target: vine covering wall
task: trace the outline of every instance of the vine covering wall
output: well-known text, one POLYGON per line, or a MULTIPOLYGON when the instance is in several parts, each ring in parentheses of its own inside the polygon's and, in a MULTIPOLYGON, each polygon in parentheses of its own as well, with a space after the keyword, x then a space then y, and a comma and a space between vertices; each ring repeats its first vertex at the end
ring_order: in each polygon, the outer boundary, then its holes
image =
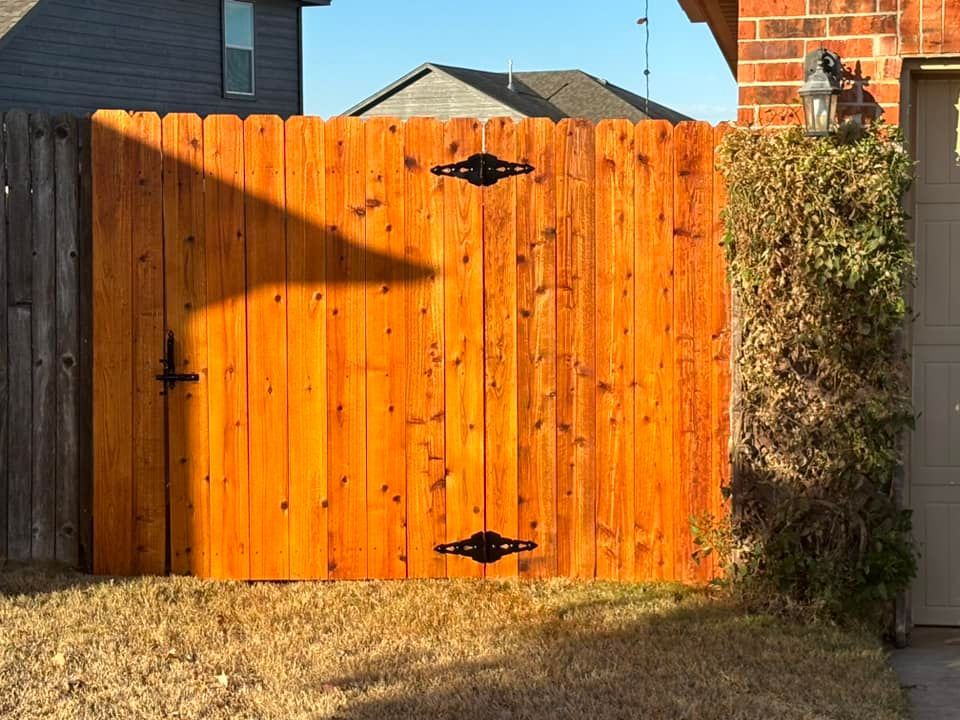
POLYGON ((833 615, 870 614, 905 587, 916 570, 908 513, 898 507, 894 493, 899 437, 912 421, 906 355, 898 339, 908 311, 905 290, 913 276, 913 253, 901 200, 911 181, 912 165, 898 129, 879 124, 863 131, 850 129, 833 138, 806 138, 798 128, 776 133, 739 131, 729 134, 719 151, 730 194, 725 218, 732 287, 739 306, 740 340, 735 358, 739 371, 739 437, 735 438, 734 520, 725 541, 712 542, 725 552, 730 577, 755 600, 804 606, 833 615))

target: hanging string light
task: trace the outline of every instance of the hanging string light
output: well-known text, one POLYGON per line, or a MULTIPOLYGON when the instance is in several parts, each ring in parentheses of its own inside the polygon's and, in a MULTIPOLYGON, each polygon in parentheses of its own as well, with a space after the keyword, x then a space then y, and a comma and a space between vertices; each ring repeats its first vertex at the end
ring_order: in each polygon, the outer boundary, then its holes
POLYGON ((645 62, 644 73, 645 79, 644 112, 649 118, 650 84, 650 33, 649 10, 649 0, 645 0, 644 11, 644 16, 637 20, 637 24, 644 26, 645 34, 645 44, 644 48, 645 62))

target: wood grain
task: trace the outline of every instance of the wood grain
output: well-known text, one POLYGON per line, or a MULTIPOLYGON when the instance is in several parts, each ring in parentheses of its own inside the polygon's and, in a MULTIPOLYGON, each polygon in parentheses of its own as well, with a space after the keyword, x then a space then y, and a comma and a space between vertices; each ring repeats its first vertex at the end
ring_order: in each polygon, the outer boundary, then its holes
POLYGON ((32 428, 31 307, 27 305, 12 305, 7 310, 10 394, 9 392, 8 421, 10 429, 8 451, 9 493, 7 530, 8 556, 11 561, 26 562, 32 560, 32 479, 33 437, 32 428))
POLYGON ((55 559, 72 567, 80 565, 80 488, 88 478, 81 470, 81 449, 85 441, 82 432, 80 404, 83 378, 81 374, 80 282, 81 274, 80 243, 79 140, 77 119, 69 115, 61 115, 54 120, 55 208, 55 252, 56 272, 55 327, 56 403, 56 522, 55 559))
MULTIPOLYGON (((676 462, 677 504, 671 511, 676 518, 701 516, 709 506, 710 460, 710 350, 708 312, 710 300, 708 296, 712 232, 713 130, 707 123, 684 122, 675 127, 675 183, 674 188, 675 288, 675 358, 678 375, 676 381, 678 416, 675 427, 676 462)), ((692 558, 695 549, 689 522, 679 526, 675 542, 676 579, 688 582, 703 577, 707 569, 697 567, 692 558)))
POLYGON ((289 575, 288 481, 287 358, 282 350, 287 344, 287 257, 285 213, 284 123, 276 116, 250 116, 244 122, 244 160, 246 241, 248 397, 249 418, 250 574, 253 579, 283 579, 289 575))
POLYGON ((594 577, 596 570, 596 317, 595 168, 594 127, 587 121, 562 120, 557 126, 557 223, 557 341, 558 567, 559 574, 583 578, 594 577))
MULTIPOLYGON (((8 476, 9 462, 6 450, 9 430, 9 371, 7 362, 0 361, 0 451, 0 491, 0 562, 5 561, 8 555, 8 529, 9 491, 8 476)), ((7 358, 9 347, 7 329, 7 260, 9 241, 7 222, 7 193, 0 193, 0 358, 7 358)), ((0 182, 6 187, 6 145, 0 138, 0 182)), ((0 123, 4 115, 0 112, 0 123)))
POLYGON ((52 122, 48 115, 33 115, 30 119, 31 198, 33 243, 31 279, 32 367, 32 407, 31 558, 42 561, 55 558, 56 506, 56 441, 57 437, 56 350, 56 213, 54 140, 52 122))
POLYGON ((79 296, 78 315, 80 342, 80 354, 79 358, 80 378, 77 410, 80 420, 79 474, 78 478, 79 550, 79 568, 86 572, 92 571, 93 555, 93 511, 92 507, 93 445, 93 284, 92 260, 93 234, 92 142, 92 120, 88 117, 78 119, 78 190, 79 200, 78 223, 79 296))
POLYGON ((387 118, 374 118, 365 122, 366 176, 366 299, 367 457, 368 575, 380 578, 401 578, 406 576, 406 466, 397 462, 406 452, 406 394, 404 366, 407 361, 406 349, 405 298, 407 290, 402 261, 404 253, 404 127, 401 122, 387 118))
MULTIPOLYGON (((154 378, 160 368, 157 350, 162 354, 164 333, 164 233, 164 209, 161 148, 162 125, 158 116, 150 112, 134 115, 136 131, 135 162, 137 191, 132 198, 131 211, 132 334, 133 352, 133 493, 135 568, 139 574, 160 574, 166 570, 166 536, 167 532, 164 443, 164 410, 160 386, 154 378)), ((194 454, 204 460, 206 451, 204 447, 194 454)))
POLYGON ((5 114, 5 130, 7 174, 8 250, 5 261, 7 266, 7 304, 3 309, 8 323, 7 346, 10 388, 7 408, 7 471, 8 487, 7 542, 8 558, 17 561, 31 560, 32 530, 33 416, 31 359, 32 355, 32 304, 33 215, 31 201, 31 180, 29 117, 26 113, 15 111, 5 114))
POLYGON ((518 124, 518 159, 534 166, 534 172, 517 178, 517 277, 518 498, 519 532, 521 537, 538 543, 537 551, 519 558, 519 573, 525 577, 551 577, 557 574, 557 334, 556 242, 557 234, 554 123, 545 119, 525 119, 518 124))
MULTIPOLYGON (((445 361, 446 407, 446 525, 447 543, 464 539, 485 528, 484 505, 484 449, 483 264, 481 194, 479 187, 456 179, 444 183, 445 361)), ((464 118, 447 121, 444 128, 444 163, 456 162, 482 150, 481 126, 478 121, 464 118)), ((452 555, 447 557, 447 575, 451 577, 480 577, 483 572, 482 566, 467 558, 452 555)))
POLYGON ((33 218, 31 204, 31 175, 29 115, 23 111, 15 110, 4 114, 7 175, 7 186, 8 229, 10 246, 24 250, 31 248, 30 252, 10 252, 7 257, 8 301, 11 306, 31 303, 32 287, 32 230, 33 218))
POLYGON ((596 239, 597 471, 597 578, 631 580, 634 575, 634 518, 635 510, 634 477, 634 295, 634 127, 628 121, 603 121, 596 126, 596 239))
POLYGON ((325 126, 325 148, 327 208, 327 296, 328 490, 331 520, 329 534, 329 576, 335 578, 363 578, 367 573, 366 379, 365 374, 365 292, 362 284, 365 276, 365 162, 363 121, 357 118, 333 118, 325 126))
POLYGON ((635 577, 639 579, 665 579, 675 577, 675 560, 673 550, 679 519, 674 515, 677 504, 674 464, 675 385, 674 340, 674 239, 673 235, 674 171, 673 127, 667 121, 650 121, 637 124, 635 136, 636 249, 635 254, 636 281, 635 316, 635 438, 635 577))
MULTIPOLYGON (((517 180, 508 179, 483 189, 484 365, 485 379, 484 440, 486 528, 515 539, 519 532, 517 337, 517 180)), ((486 151, 502 158, 516 158, 518 151, 516 128, 511 118, 497 118, 488 121, 485 127, 486 151)), ((487 577, 512 577, 518 574, 518 555, 512 555, 484 568, 487 577)))
POLYGON ((93 517, 93 569, 97 574, 128 575, 134 572, 133 457, 133 349, 131 341, 133 329, 132 284, 132 197, 138 191, 139 129, 130 115, 119 111, 99 111, 92 119, 92 148, 93 230, 96 241, 93 248, 93 455, 94 465, 92 499, 93 517))
POLYGON ((203 121, 204 222, 207 305, 207 395, 209 411, 210 471, 210 575, 216 578, 250 578, 250 555, 247 374, 246 266, 246 226, 244 214, 244 136, 242 120, 229 116, 210 116, 203 121))
POLYGON ((326 262, 324 124, 317 118, 290 118, 286 128, 286 153, 288 336, 287 340, 290 503, 289 514, 290 542, 290 577, 294 579, 322 579, 327 577, 328 505, 327 451, 326 262))
MULTIPOLYGON (((198 115, 172 114, 163 118, 163 204, 165 304, 166 328, 174 334, 176 373, 199 373, 201 382, 180 384, 165 391, 168 422, 168 473, 170 492, 171 569, 175 573, 207 577, 210 573, 210 448, 209 439, 207 294, 203 132, 202 122, 198 115)), ((147 400, 157 397, 158 384, 148 374, 148 369, 156 367, 155 347, 158 339, 162 350, 164 340, 155 337, 160 314, 154 311, 143 336, 138 336, 136 348, 145 382, 136 388, 136 408, 147 408, 147 400)), ((152 254, 137 252, 137 288, 154 288, 152 280, 158 273, 152 254)))
MULTIPOLYGON (((716 521, 729 515, 729 507, 723 491, 730 487, 731 475, 730 437, 731 357, 731 291, 728 280, 724 239, 725 231, 722 213, 728 199, 725 179, 714 149, 713 168, 713 222, 710 261, 711 265, 708 298, 710 313, 711 368, 709 372, 711 413, 711 480, 708 512, 716 521)), ((713 147, 718 148, 725 135, 734 129, 728 125, 720 125, 713 131, 713 147)), ((708 568, 712 577, 719 573, 715 555, 710 555, 708 568)))
MULTIPOLYGON (((167 116, 100 113, 94 121, 94 301, 96 570, 120 574, 164 571, 167 534, 162 474, 169 472, 171 570, 225 578, 283 579, 519 576, 701 581, 717 573, 712 561, 696 566, 689 518, 728 512, 719 488, 728 483, 730 303, 720 238, 725 193, 713 151, 725 130, 702 123, 643 123, 493 119, 485 129, 487 151, 534 165, 534 172, 483 188, 430 173, 432 166, 464 159, 483 147, 477 120, 306 119, 167 116), (485 528, 538 543, 538 549, 487 567, 433 550, 485 528), (199 385, 180 385, 168 394, 170 455, 163 454, 163 401, 154 377, 163 343, 164 316, 178 339, 178 370, 199 372, 199 385)), ((8 354, 28 361, 10 364, 10 418, 38 414, 31 343, 36 331, 30 302, 7 304, 8 354)), ((9 456, 9 551, 31 556, 31 518, 34 427, 9 456)), ((55 226, 53 276, 66 297, 83 291, 66 275, 78 242, 55 226)), ((58 383, 71 381, 67 359, 78 342, 58 327, 80 322, 56 304, 58 383)), ((82 510, 80 494, 50 521, 55 544, 82 510)), ((29 269, 31 302, 48 295, 40 262, 29 269)), ((47 217, 23 198, 31 245, 47 217)), ((68 428, 69 409, 57 408, 56 423, 68 428)), ((65 216, 78 215, 68 196, 63 199, 65 216)))
POLYGON ((440 163, 443 156, 443 125, 434 119, 414 118, 405 123, 404 156, 405 180, 404 208, 405 226, 405 258, 408 263, 434 268, 426 277, 408 278, 405 296, 405 331, 407 354, 405 369, 406 399, 406 454, 407 568, 409 577, 443 577, 446 573, 446 557, 433 551, 436 545, 446 542, 445 435, 444 296, 444 180, 431 174, 429 168, 440 163))

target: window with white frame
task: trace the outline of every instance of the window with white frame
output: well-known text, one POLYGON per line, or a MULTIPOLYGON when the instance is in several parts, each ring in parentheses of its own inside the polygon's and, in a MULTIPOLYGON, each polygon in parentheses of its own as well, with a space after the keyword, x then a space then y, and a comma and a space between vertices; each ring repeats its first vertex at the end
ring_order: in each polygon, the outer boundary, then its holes
POLYGON ((224 89, 227 94, 251 96, 255 95, 254 28, 254 3, 237 0, 224 0, 224 89))

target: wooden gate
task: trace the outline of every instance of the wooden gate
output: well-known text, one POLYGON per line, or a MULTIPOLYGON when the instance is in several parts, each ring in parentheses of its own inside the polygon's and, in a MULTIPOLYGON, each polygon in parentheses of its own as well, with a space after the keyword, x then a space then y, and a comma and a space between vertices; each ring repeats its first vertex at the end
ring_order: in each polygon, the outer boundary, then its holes
POLYGON ((374 120, 170 115, 99 112, 93 120, 94 222, 94 570, 121 575, 172 572, 224 578, 383 578, 499 575, 695 580, 710 577, 714 567, 692 563, 691 516, 724 512, 720 489, 728 473, 729 306, 718 220, 723 191, 714 169, 714 144, 722 130, 700 122, 683 124, 530 120, 374 120), (431 174, 431 166, 460 160, 482 150, 535 166, 534 172, 484 188, 431 174), (433 549, 485 529, 537 543, 537 549, 487 566, 433 549), (176 372, 200 376, 167 388, 157 380, 168 332, 175 340, 176 372))

